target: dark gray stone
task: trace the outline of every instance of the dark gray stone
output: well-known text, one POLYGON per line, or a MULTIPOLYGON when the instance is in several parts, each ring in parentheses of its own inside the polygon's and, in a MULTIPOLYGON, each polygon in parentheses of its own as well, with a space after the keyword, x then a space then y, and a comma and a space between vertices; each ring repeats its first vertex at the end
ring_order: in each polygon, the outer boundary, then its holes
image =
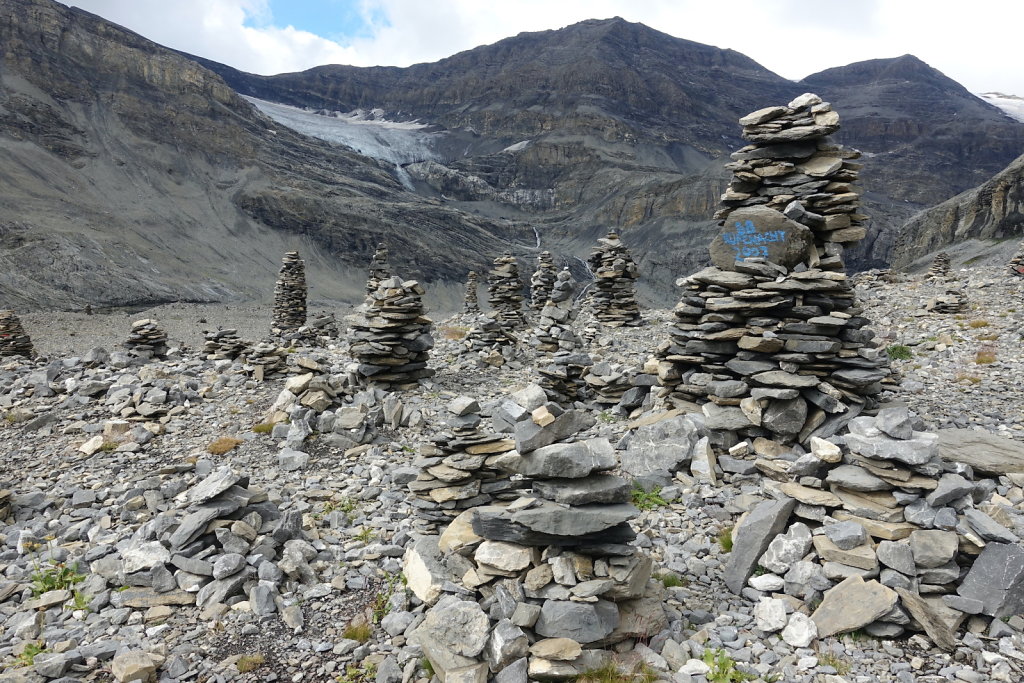
POLYGON ((591 503, 622 503, 630 501, 631 487, 625 479, 612 475, 592 475, 582 479, 552 479, 533 482, 533 494, 558 503, 572 505, 581 505, 591 503))
POLYGON ((498 456, 494 461, 495 466, 506 471, 530 477, 549 478, 583 478, 594 472, 612 469, 617 465, 614 451, 607 439, 591 439, 581 442, 552 444, 538 448, 527 454, 514 451, 498 456))
POLYGON ((831 524, 824 527, 826 536, 841 550, 850 550, 863 544, 867 538, 867 533, 863 526, 856 522, 850 521, 845 521, 834 524, 831 524))
POLYGON ((814 235, 808 228, 788 218, 778 211, 765 207, 756 206, 737 209, 728 216, 720 233, 712 242, 709 249, 712 263, 720 269, 730 271, 735 270, 735 263, 750 258, 763 258, 768 261, 789 268, 807 260, 810 252, 814 247, 814 235))
POLYGON ((693 449, 700 437, 700 428, 688 416, 677 416, 672 418, 638 428, 631 434, 628 448, 620 454, 622 471, 635 477, 653 472, 662 471, 675 472, 692 458, 693 449))
POLYGON ((547 600, 542 606, 540 615, 534 627, 537 634, 548 638, 565 637, 585 645, 602 639, 609 635, 619 625, 619 615, 617 605, 604 599, 593 603, 583 603, 553 600, 547 600))
POLYGON ((933 491, 926 496, 926 500, 928 504, 934 507, 941 507, 952 501, 962 497, 973 490, 973 483, 958 474, 950 473, 946 473, 940 477, 936 487, 933 491))
POLYGON ((883 409, 879 411, 875 419, 875 427, 892 438, 899 439, 910 439, 913 435, 913 422, 908 409, 905 407, 893 407, 883 409))
POLYGON ((543 427, 538 425, 531 420, 526 420, 516 423, 514 431, 516 448, 522 455, 569 437, 595 424, 595 418, 588 413, 574 410, 568 410, 557 417, 549 424, 543 427))
POLYGON ((889 490, 893 487, 883 480, 857 465, 841 465, 829 471, 826 477, 827 484, 834 484, 850 490, 864 492, 889 490))
POLYGON ((772 400, 762 414, 761 426, 775 433, 789 435, 796 434, 803 428, 807 415, 807 402, 802 398, 798 397, 790 400, 772 400))
POLYGON ((989 543, 975 561, 957 590, 960 596, 980 601, 983 605, 982 613, 995 618, 1023 613, 1024 609, 1024 548, 1019 544, 989 543))
POLYGON ((1019 540, 1015 534, 994 520, 988 515, 974 508, 966 508, 963 513, 965 519, 972 528, 986 541, 991 541, 1005 543, 1015 543, 1019 540))
POLYGON ((725 581, 732 593, 740 594, 771 541, 781 532, 797 504, 796 499, 784 498, 779 500, 767 501, 761 503, 751 510, 742 523, 733 530, 733 545, 725 570, 725 581))

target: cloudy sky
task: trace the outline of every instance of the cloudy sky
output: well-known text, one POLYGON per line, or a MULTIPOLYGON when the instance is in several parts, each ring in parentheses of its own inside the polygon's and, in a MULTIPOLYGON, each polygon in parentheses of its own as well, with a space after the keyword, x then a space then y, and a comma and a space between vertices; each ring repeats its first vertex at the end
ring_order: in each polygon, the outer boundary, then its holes
POLYGON ((975 92, 997 91, 1024 96, 1024 68, 1019 67, 1019 45, 1024 33, 1024 1, 1011 0, 856 0, 852 2, 791 0, 732 0, 720 3, 707 0, 508 0, 499 3, 480 0, 64 0, 131 29, 159 43, 262 75, 295 71, 326 63, 404 66, 438 59, 524 31, 555 29, 585 19, 621 16, 675 36, 739 51, 786 78, 797 79, 823 69, 866 59, 914 54, 975 92))

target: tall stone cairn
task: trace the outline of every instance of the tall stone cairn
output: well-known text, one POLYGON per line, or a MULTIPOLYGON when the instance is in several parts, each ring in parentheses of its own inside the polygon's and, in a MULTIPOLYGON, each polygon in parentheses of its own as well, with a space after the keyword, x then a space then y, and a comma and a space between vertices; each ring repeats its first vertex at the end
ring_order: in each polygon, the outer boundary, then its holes
POLYGON ((423 295, 426 290, 415 280, 404 281, 399 277, 393 276, 382 281, 376 290, 368 295, 365 301, 347 321, 352 330, 350 351, 358 362, 357 375, 363 383, 377 385, 387 389, 404 390, 414 388, 419 380, 433 376, 434 370, 427 367, 429 352, 435 343, 431 334, 432 321, 424 315, 423 295))
POLYGON ((494 312, 494 318, 503 326, 510 329, 517 329, 525 326, 526 322, 522 309, 524 298, 522 291, 523 285, 519 275, 517 262, 515 257, 507 252, 494 260, 494 267, 488 274, 488 288, 489 296, 488 301, 494 312))
POLYGON ((925 279, 948 278, 950 274, 950 258, 947 252, 940 252, 934 259, 928 271, 925 276, 925 279))
POLYGON ((734 178, 722 201, 728 206, 716 216, 727 219, 710 248, 713 265, 679 281, 684 293, 675 309, 671 340, 659 347, 659 398, 701 402, 707 427, 723 439, 765 436, 786 443, 833 435, 866 408, 871 408, 889 373, 887 356, 878 349, 844 270, 842 248, 864 236, 857 194, 850 185, 860 167, 849 161, 859 154, 828 141, 827 135, 839 129, 839 116, 815 95, 805 93, 784 107, 770 107, 741 118, 744 137, 756 143, 732 154, 734 178))
POLYGON ((387 246, 383 243, 379 243, 371 259, 369 270, 369 275, 366 287, 367 294, 374 292, 378 287, 381 281, 391 276, 391 271, 389 261, 389 252, 387 246))
POLYGON ((1020 277, 1024 277, 1024 241, 1007 264, 1011 274, 1020 277))
POLYGON ((467 276, 466 287, 464 299, 464 312, 469 314, 480 313, 478 298, 478 289, 479 283, 477 271, 470 271, 467 276))
POLYGON ((143 358, 162 358, 166 356, 168 348, 167 344, 168 340, 167 333, 152 319, 142 319, 132 323, 129 336, 124 345, 132 354, 143 358))
POLYGON ((538 257, 538 267, 531 277, 530 288, 530 309, 540 311, 548 301, 556 278, 556 271, 552 255, 547 251, 543 251, 538 257))
POLYGON ((18 316, 12 310, 0 310, 0 356, 20 356, 31 357, 33 353, 33 348, 30 337, 26 333, 18 316))
POLYGON ((539 352, 553 354, 543 362, 538 359, 537 370, 539 377, 538 383, 552 400, 568 403, 584 398, 586 386, 583 377, 587 367, 593 363, 591 357, 580 350, 583 343, 571 326, 574 315, 573 301, 574 287, 571 275, 567 268, 558 273, 548 301, 540 313, 538 325, 530 342, 539 352))
POLYGON ((306 323, 307 288, 305 276, 304 264, 297 251, 290 251, 285 254, 275 287, 275 295, 272 330, 278 332, 296 331, 306 323))
POLYGON ((606 237, 599 239, 589 258, 588 263, 596 278, 591 297, 591 303, 595 318, 607 326, 616 327, 625 325, 634 326, 642 323, 638 306, 635 299, 635 282, 638 276, 638 270, 635 262, 615 231, 609 231, 606 237))

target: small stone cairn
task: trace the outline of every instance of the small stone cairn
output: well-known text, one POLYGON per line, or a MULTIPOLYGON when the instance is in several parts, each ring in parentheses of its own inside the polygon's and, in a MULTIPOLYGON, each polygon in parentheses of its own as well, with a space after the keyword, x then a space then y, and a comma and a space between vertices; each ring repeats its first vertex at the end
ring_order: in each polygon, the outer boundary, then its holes
POLYGON ((558 273, 548 301, 540 313, 540 319, 530 343, 541 353, 552 354, 544 361, 538 361, 537 371, 540 376, 539 382, 552 400, 567 403, 583 398, 586 392, 586 384, 583 379, 586 369, 592 362, 590 356, 582 351, 582 341, 572 328, 574 314, 573 301, 574 287, 569 269, 564 269, 558 273))
POLYGON ((954 314, 966 311, 968 307, 968 298, 965 290, 947 289, 943 295, 936 296, 928 301, 925 307, 927 311, 942 314, 954 314))
POLYGON ((12 310, 0 310, 0 356, 22 356, 29 357, 33 355, 33 348, 30 337, 26 333, 18 316, 12 310))
POLYGON ((511 361, 518 359, 523 353, 519 338, 494 318, 486 314, 477 314, 471 322, 472 326, 464 338, 462 354, 476 354, 478 358, 478 366, 500 367, 511 361))
POLYGON ((420 470, 416 479, 409 482, 408 489, 419 499, 416 504, 420 517, 430 522, 447 524, 465 509, 489 503, 496 499, 513 500, 518 496, 507 474, 486 464, 494 456, 515 449, 514 441, 501 434, 480 431, 481 418, 479 403, 471 397, 461 396, 452 401, 448 408, 450 415, 447 423, 450 430, 433 439, 433 444, 423 446, 418 457, 412 464, 420 470))
POLYGON ((684 293, 675 309, 671 340, 659 347, 661 398, 701 403, 708 427, 720 435, 732 432, 754 437, 763 435, 784 443, 830 436, 866 408, 872 408, 889 373, 887 356, 878 348, 855 299, 854 290, 843 269, 842 246, 863 237, 856 193, 849 187, 859 166, 848 162, 858 154, 828 142, 825 136, 839 128, 838 115, 815 95, 806 94, 783 107, 771 107, 741 118, 744 137, 756 143, 733 154, 734 181, 722 199, 729 207, 715 215, 728 219, 709 249, 714 265, 679 281, 684 293))
POLYGON ((409 633, 410 642, 420 646, 440 678, 464 680, 547 680, 573 677, 612 661, 611 647, 628 640, 652 636, 668 626, 663 606, 664 586, 652 579, 653 559, 642 550, 627 543, 636 536, 628 521, 639 513, 630 501, 630 486, 623 478, 607 473, 618 465, 614 449, 605 438, 563 442, 594 423, 587 415, 546 404, 515 425, 516 449, 488 459, 493 466, 532 482, 532 490, 506 506, 481 506, 465 511, 438 537, 424 536, 407 548, 403 567, 411 590, 430 606, 422 623, 409 633))
POLYGON ((1008 263, 1008 267, 1011 274, 1020 277, 1024 277, 1024 242, 1008 263))
POLYGON ((477 271, 470 271, 467 276, 466 286, 464 300, 464 313, 471 314, 480 313, 478 298, 478 289, 479 283, 477 271))
POLYGON ((432 320, 424 316, 422 297, 426 290, 415 280, 403 281, 400 277, 394 276, 384 280, 347 321, 352 330, 350 351, 358 362, 357 372, 360 382, 398 390, 414 388, 419 380, 433 376, 434 370, 426 367, 434 341, 431 335, 432 320))
POLYGON ((304 264, 297 251, 292 251, 285 254, 275 287, 275 295, 272 330, 276 334, 296 331, 306 323, 307 289, 304 264))
POLYGON ((556 278, 556 271, 552 255, 547 251, 543 251, 538 257, 538 267, 531 277, 530 288, 531 299, 530 308, 535 311, 540 311, 545 305, 550 297, 556 278))
POLYGON ((947 252, 941 252, 937 254, 924 278, 927 279, 944 279, 950 277, 950 258, 947 252))
POLYGON ((219 329, 214 331, 204 332, 204 345, 203 350, 208 360, 233 360, 244 354, 249 348, 249 344, 238 337, 237 329, 219 329))
POLYGON ((379 243, 371 259, 369 270, 369 275, 366 287, 367 295, 376 291, 382 281, 390 277, 391 273, 389 261, 389 252, 387 246, 383 243, 379 243))
POLYGON ((132 323, 128 339, 124 344, 130 353, 141 358, 165 358, 168 350, 168 337, 166 332, 160 328, 154 319, 142 319, 132 323))
POLYGON ((494 266, 488 275, 489 303, 494 312, 493 317, 503 326, 509 329, 517 329, 524 327, 526 323, 522 308, 524 298, 522 293, 523 285, 519 275, 517 262, 515 257, 507 252, 494 260, 494 266))
POLYGON ((615 231, 609 231, 606 237, 600 239, 587 261, 596 278, 591 296, 591 303, 595 318, 602 323, 611 327, 619 327, 625 325, 634 326, 643 324, 635 297, 635 283, 638 276, 637 265, 615 231))
POLYGON ((259 381, 276 374, 287 372, 287 363, 289 354, 287 349, 271 341, 263 340, 253 346, 244 356, 246 364, 253 366, 254 378, 259 381))

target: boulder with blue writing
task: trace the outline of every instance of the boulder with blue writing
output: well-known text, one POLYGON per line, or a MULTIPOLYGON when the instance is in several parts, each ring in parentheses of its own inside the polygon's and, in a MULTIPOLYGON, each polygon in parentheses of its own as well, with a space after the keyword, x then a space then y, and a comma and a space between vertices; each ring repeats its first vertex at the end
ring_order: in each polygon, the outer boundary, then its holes
POLYGON ((735 271, 737 263, 756 258, 790 268, 809 259, 814 246, 814 236, 810 229, 788 218, 778 211, 762 206, 739 208, 731 213, 710 247, 710 254, 713 264, 722 270, 735 271))

